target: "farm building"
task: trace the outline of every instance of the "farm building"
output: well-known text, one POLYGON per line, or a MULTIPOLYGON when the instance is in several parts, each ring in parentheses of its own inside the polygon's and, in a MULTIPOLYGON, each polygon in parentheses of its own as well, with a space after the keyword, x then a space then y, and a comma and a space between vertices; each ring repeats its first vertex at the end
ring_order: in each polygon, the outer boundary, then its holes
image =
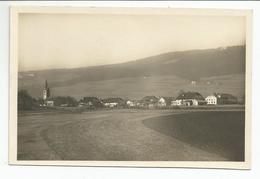
POLYGON ((158 107, 164 107, 171 106, 171 102, 175 100, 174 99, 173 97, 160 97, 158 101, 158 107))
POLYGON ((181 106, 182 104, 182 100, 175 100, 171 101, 171 106, 181 106))
POLYGON ((123 107, 127 104, 126 103, 122 98, 105 98, 107 99, 103 99, 102 102, 103 103, 105 107, 111 107, 109 108, 118 107, 123 107))
POLYGON ((130 108, 133 107, 139 107, 140 106, 140 102, 137 100, 127 100, 126 104, 128 108, 129 106, 130 108))
POLYGON ((128 107, 134 107, 135 105, 134 101, 130 100, 126 100, 128 101, 126 103, 128 107))
POLYGON ((212 95, 211 95, 206 98, 207 104, 210 104, 208 105, 212 104, 216 105, 223 104, 236 104, 238 103, 238 99, 234 96, 230 94, 222 93, 216 93, 212 95))
POLYGON ((200 93, 196 92, 184 92, 178 96, 175 101, 172 101, 171 104, 173 106, 194 106, 203 105, 207 104, 204 98, 200 93))
POLYGON ((85 97, 79 101, 79 106, 82 106, 97 108, 103 107, 103 103, 102 102, 99 98, 95 97, 85 97))
POLYGON ((142 107, 146 107, 151 108, 157 107, 159 99, 160 98, 158 98, 155 96, 146 96, 142 98, 140 102, 140 106, 142 107))

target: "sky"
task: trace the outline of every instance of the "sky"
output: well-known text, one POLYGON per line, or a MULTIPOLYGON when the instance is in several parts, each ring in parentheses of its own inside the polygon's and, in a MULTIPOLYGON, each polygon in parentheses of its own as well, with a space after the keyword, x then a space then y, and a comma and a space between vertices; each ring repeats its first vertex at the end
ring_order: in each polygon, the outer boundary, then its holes
POLYGON ((182 51, 194 49, 205 49, 222 47, 245 44, 245 18, 236 16, 216 16, 162 15, 123 15, 89 14, 21 14, 19 18, 19 50, 18 55, 19 67, 19 71, 25 71, 64 68, 72 68, 101 65, 119 63, 135 60, 172 51, 182 51))

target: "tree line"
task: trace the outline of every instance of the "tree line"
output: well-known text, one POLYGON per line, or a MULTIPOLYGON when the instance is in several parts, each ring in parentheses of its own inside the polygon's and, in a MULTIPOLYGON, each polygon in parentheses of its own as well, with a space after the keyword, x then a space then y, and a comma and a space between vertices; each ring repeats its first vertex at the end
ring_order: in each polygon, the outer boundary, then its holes
MULTIPOLYGON (((18 93, 18 110, 31 110, 36 109, 40 107, 40 105, 44 103, 43 99, 41 98, 36 99, 31 96, 30 95, 27 90, 19 90, 18 93)), ((77 106, 78 104, 77 100, 75 98, 68 96, 56 96, 58 97, 53 97, 49 99, 55 102, 55 106, 61 106, 62 104, 66 104, 66 106, 70 107, 77 106)))

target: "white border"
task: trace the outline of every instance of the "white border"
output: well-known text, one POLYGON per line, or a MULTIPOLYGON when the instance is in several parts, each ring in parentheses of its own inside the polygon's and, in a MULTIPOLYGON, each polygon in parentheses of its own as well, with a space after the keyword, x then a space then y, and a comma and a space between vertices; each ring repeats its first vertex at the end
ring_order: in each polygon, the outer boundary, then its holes
POLYGON ((113 166, 148 167, 186 167, 219 168, 242 169, 250 169, 251 154, 250 149, 251 149, 250 145, 251 117, 251 64, 252 34, 251 30, 252 24, 252 12, 249 10, 238 10, 194 9, 176 9, 166 8, 162 9, 158 8, 88 8, 80 7, 76 8, 68 7, 12 7, 10 25, 11 29, 10 46, 10 108, 9 139, 10 140, 9 147, 9 164, 36 165, 46 165, 91 166, 113 166), (17 103, 16 99, 17 91, 17 64, 18 60, 17 49, 18 49, 17 36, 19 30, 18 23, 18 13, 85 13, 122 14, 173 14, 206 15, 215 15, 242 16, 247 18, 247 36, 246 44, 247 42, 246 51, 246 100, 246 139, 245 143, 246 147, 245 152, 245 162, 174 162, 170 162, 152 161, 154 162, 124 161, 83 161, 16 161, 17 147, 17 108, 16 110, 17 103))

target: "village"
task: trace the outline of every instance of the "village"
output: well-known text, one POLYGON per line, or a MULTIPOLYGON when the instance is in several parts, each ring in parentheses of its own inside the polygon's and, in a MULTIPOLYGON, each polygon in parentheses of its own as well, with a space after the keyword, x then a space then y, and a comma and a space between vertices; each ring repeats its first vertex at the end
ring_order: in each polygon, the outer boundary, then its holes
POLYGON ((64 97, 58 96, 52 98, 50 89, 47 80, 45 82, 45 86, 43 90, 43 94, 42 99, 39 105, 42 107, 79 107, 91 109, 104 108, 126 108, 149 109, 166 109, 182 107, 211 106, 224 105, 228 105, 243 104, 238 101, 237 97, 231 94, 221 93, 215 93, 204 98, 199 92, 190 92, 192 91, 184 92, 184 91, 176 97, 154 96, 146 96, 139 100, 125 99, 118 97, 106 98, 102 99, 98 97, 88 96, 84 97, 78 101, 70 96, 64 97))

